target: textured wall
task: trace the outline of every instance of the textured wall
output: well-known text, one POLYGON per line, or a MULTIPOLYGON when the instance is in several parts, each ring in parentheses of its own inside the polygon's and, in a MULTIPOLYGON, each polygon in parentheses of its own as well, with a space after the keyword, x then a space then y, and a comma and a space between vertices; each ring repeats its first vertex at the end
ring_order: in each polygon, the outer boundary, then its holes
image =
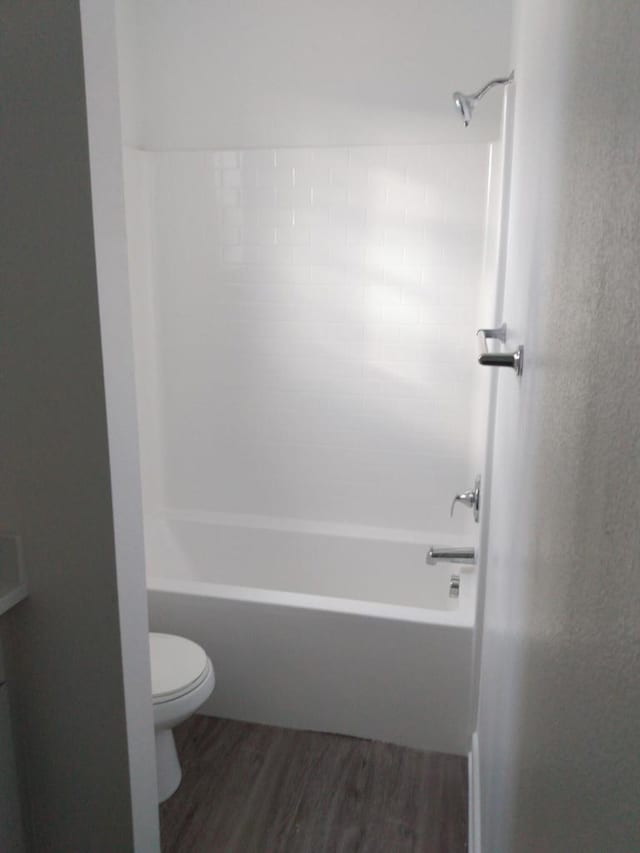
POLYGON ((640 701, 639 621, 640 579, 640 289, 640 104, 635 94, 640 76, 640 7, 635 0, 563 2, 525 0, 521 5, 516 37, 517 103, 505 317, 511 328, 511 342, 527 344, 526 372, 519 387, 512 375, 500 376, 498 400, 487 595, 478 732, 482 786, 483 848, 487 853, 587 853, 640 850, 638 720, 640 701))
POLYGON ((483 269, 489 145, 457 145, 235 150, 203 152, 128 152, 127 183, 138 360, 141 415, 150 493, 165 488, 157 503, 176 509, 245 514, 437 532, 451 536, 472 535, 473 523, 466 511, 449 520, 449 498, 472 483, 479 461, 472 448, 477 305, 483 269), (155 385, 158 414, 151 398, 155 385))

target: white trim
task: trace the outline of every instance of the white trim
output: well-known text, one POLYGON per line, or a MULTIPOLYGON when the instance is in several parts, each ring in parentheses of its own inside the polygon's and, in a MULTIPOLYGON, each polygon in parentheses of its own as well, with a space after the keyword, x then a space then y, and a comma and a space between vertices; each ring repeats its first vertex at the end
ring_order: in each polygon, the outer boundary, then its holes
POLYGON ((481 813, 480 790, 479 750, 478 734, 476 730, 472 735, 470 752, 468 758, 468 784, 469 788, 468 797, 468 853, 481 853, 481 813))
POLYGON ((156 853, 160 848, 155 753, 148 632, 148 620, 140 474, 126 231, 114 0, 80 0, 94 235, 109 449, 124 695, 128 748, 134 850, 138 853, 156 853))

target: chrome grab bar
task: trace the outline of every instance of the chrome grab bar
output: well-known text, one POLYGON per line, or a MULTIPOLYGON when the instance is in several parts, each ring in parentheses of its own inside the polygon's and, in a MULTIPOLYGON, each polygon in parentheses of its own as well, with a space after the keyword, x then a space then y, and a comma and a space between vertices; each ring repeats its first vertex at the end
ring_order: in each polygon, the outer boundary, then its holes
POLYGON ((427 565, 434 565, 440 562, 463 564, 471 565, 475 564, 476 559, 474 547, 456 547, 430 546, 426 558, 427 565))
POLYGON ((487 344, 487 340, 492 339, 496 339, 500 341, 504 344, 506 341, 507 327, 505 322, 499 328, 482 328, 477 330, 480 351, 478 361, 482 365, 504 367, 509 367, 513 369, 519 377, 523 371, 524 348, 521 344, 514 352, 506 353, 490 352, 487 344))

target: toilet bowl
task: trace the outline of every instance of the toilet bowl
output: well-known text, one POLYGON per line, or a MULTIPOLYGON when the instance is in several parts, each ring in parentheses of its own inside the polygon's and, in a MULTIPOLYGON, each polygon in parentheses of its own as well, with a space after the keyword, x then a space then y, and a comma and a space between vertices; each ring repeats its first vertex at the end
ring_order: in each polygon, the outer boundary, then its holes
POLYGON ((213 667, 204 650, 194 642, 185 638, 166 634, 150 633, 150 653, 159 803, 165 801, 175 792, 181 781, 181 769, 177 753, 172 729, 192 715, 203 704, 213 691, 215 680, 213 667))

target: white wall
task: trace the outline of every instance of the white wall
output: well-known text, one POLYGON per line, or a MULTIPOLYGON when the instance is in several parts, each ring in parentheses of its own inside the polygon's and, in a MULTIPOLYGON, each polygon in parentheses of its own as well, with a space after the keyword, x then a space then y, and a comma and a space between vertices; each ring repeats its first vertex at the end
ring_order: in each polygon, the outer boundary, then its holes
POLYGON ((38 851, 126 851, 133 850, 132 816, 109 463, 92 222, 82 48, 78 3, 34 2, 0 5, 3 122, 0 163, 2 189, 0 271, 2 283, 2 331, 0 345, 2 417, 0 421, 2 525, 22 534, 30 597, 0 619, 8 683, 11 690, 20 768, 24 779, 31 848, 38 851))
POLYGON ((484 245, 490 153, 486 140, 498 135, 501 95, 492 92, 466 132, 451 105, 453 88, 472 88, 509 68, 510 3, 378 3, 321 4, 282 2, 272 5, 135 0, 118 3, 119 53, 124 129, 126 182, 132 290, 146 507, 161 508, 329 521, 342 524, 438 531, 440 536, 471 536, 474 529, 467 512, 449 521, 448 504, 454 493, 470 486, 480 465, 474 331, 487 313, 479 311, 481 287, 494 275, 484 245))
POLYGON ((485 144, 468 144, 146 153, 127 151, 127 185, 141 412, 147 492, 151 506, 202 512, 253 515, 351 525, 431 531, 450 536, 473 536, 471 513, 459 511, 452 522, 448 516, 451 496, 472 483, 480 461, 474 449, 474 392, 478 295, 482 280, 490 148, 485 144))
POLYGON ((396 144, 441 141, 483 141, 496 138, 499 127, 499 96, 491 92, 468 130, 454 114, 450 95, 454 90, 473 91, 489 78, 507 74, 511 0, 403 0, 399 3, 388 0, 284 0, 237 2, 224 0, 123 0, 118 4, 122 28, 121 59, 128 82, 124 89, 125 140, 129 145, 160 149, 199 149, 295 145, 396 144))
POLYGON ((625 851, 639 849, 637 720, 640 697, 638 646, 640 471, 638 467, 640 298, 637 275, 640 259, 639 103, 631 96, 640 78, 640 7, 634 2, 538 2, 522 0, 514 54, 517 79, 512 199, 504 316, 511 328, 510 343, 526 345, 525 375, 519 385, 512 375, 500 375, 496 422, 485 623, 478 727, 482 800, 482 848, 488 853, 625 851))

